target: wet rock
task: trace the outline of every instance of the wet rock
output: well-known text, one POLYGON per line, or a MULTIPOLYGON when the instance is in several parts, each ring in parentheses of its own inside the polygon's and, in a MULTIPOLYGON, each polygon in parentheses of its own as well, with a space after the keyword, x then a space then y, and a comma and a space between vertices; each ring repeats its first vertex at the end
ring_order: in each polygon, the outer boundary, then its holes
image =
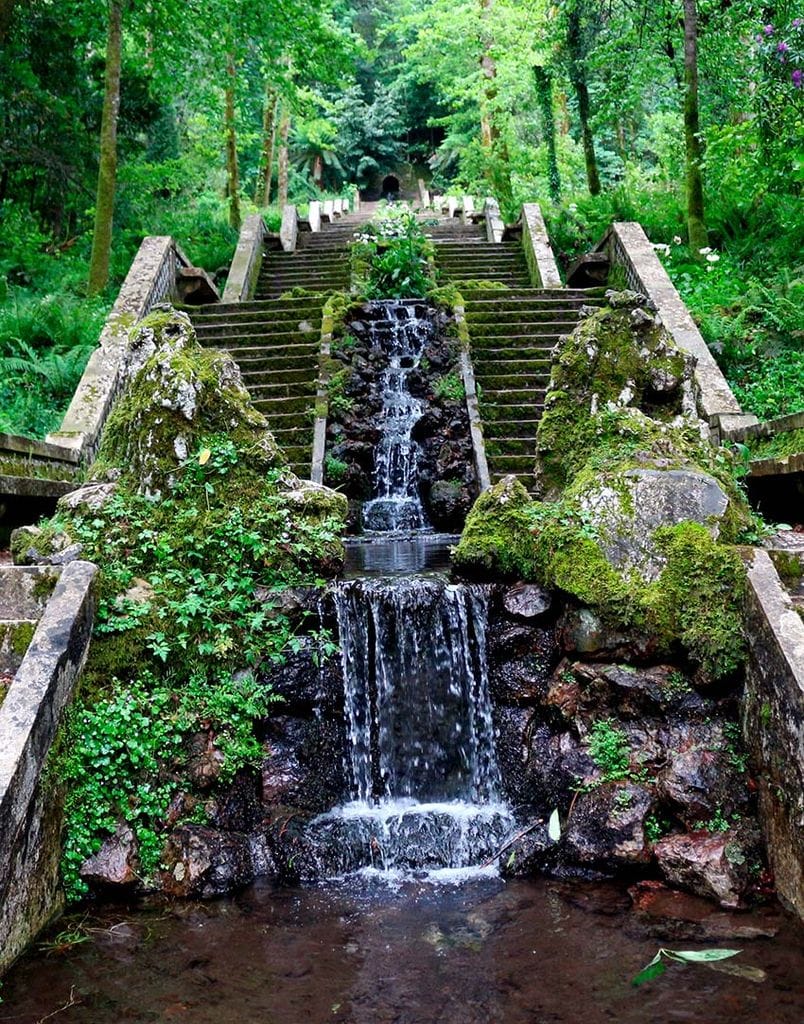
POLYGON ((552 596, 550 592, 537 584, 531 584, 519 583, 508 589, 503 596, 503 604, 506 611, 513 616, 529 620, 539 617, 549 611, 552 605, 552 596))
POLYGON ((723 721, 711 720, 679 723, 671 729, 667 739, 666 766, 657 774, 657 793, 674 811, 688 827, 693 827, 699 821, 709 819, 718 811, 728 816, 744 808, 748 801, 749 795, 744 775, 735 770, 725 734, 723 721))
POLYGON ((188 774, 194 786, 202 791, 210 789, 219 778, 225 758, 224 754, 215 744, 213 731, 209 730, 195 734, 190 741, 190 756, 188 766, 188 774))
POLYGON ((500 858, 500 873, 503 878, 522 877, 531 877, 541 872, 554 863, 559 848, 549 837, 546 824, 541 818, 530 825, 525 833, 521 835, 509 846, 505 849, 500 858))
POLYGON ((472 500, 460 481, 444 480, 437 480, 430 488, 427 506, 430 520, 436 529, 446 532, 452 532, 460 530, 472 500))
POLYGON ((567 825, 565 836, 565 854, 575 863, 611 870, 649 863, 651 855, 644 828, 645 819, 653 807, 653 796, 643 787, 630 782, 603 784, 588 792, 579 795, 567 825))
POLYGON ((127 824, 121 822, 116 829, 114 834, 104 841, 98 853, 84 861, 80 869, 80 877, 89 884, 96 887, 130 887, 136 884, 139 878, 139 862, 137 841, 133 831, 127 824))
POLYGON ((748 919, 740 915, 719 910, 708 900, 670 888, 657 880, 643 880, 628 889, 633 905, 633 915, 629 930, 636 924, 639 937, 648 936, 667 941, 719 942, 730 940, 744 941, 760 938, 772 938, 777 934, 783 922, 780 912, 766 908, 757 908, 748 919))
POLYGON ((240 833, 224 832, 197 825, 187 825, 175 830, 169 837, 164 857, 165 869, 162 874, 163 889, 168 895, 185 898, 193 897, 207 899, 231 893, 253 882, 255 874, 249 837, 240 833))
POLYGON ((570 607, 566 608, 557 625, 557 635, 562 648, 569 653, 576 653, 590 658, 615 656, 624 659, 643 661, 653 658, 656 646, 655 639, 635 633, 629 633, 613 628, 597 613, 589 608, 570 607))
POLYGON ((265 724, 265 742, 266 756, 261 767, 262 787, 262 802, 265 807, 280 806, 294 807, 310 813, 321 813, 340 803, 348 794, 344 770, 345 758, 345 734, 342 720, 316 716, 301 718, 290 716, 272 716, 265 724))
POLYGON ((564 669, 580 684, 583 707, 601 713, 608 710, 622 717, 640 718, 646 715, 661 715, 671 710, 692 715, 710 710, 712 703, 695 692, 686 676, 673 666, 663 665, 644 667, 620 663, 611 664, 576 662, 564 669))
POLYGON ((343 708, 343 685, 340 658, 335 656, 322 660, 318 642, 312 637, 303 637, 297 650, 288 652, 283 663, 270 668, 264 677, 265 683, 280 697, 285 701, 289 709, 302 709, 306 712, 314 707, 324 710, 336 712, 343 708))
POLYGON ((757 853, 754 839, 740 830, 731 829, 727 832, 715 834, 697 832, 668 836, 655 843, 654 852, 662 873, 669 882, 704 897, 714 899, 725 907, 736 908, 745 905, 746 897, 751 887, 751 870, 757 853))

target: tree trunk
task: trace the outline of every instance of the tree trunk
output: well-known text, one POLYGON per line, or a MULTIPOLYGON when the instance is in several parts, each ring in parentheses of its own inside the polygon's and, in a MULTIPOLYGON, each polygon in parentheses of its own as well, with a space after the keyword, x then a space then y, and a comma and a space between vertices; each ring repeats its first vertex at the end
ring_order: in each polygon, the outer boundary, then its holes
POLYGON ((278 104, 278 95, 276 91, 271 85, 267 83, 263 122, 263 146, 261 163, 255 193, 255 205, 266 207, 270 205, 272 182, 272 174, 276 142, 276 112, 278 104))
POLYGON ((234 58, 230 51, 227 55, 227 83, 225 91, 225 130, 227 174, 227 189, 229 200, 229 221, 232 228, 239 231, 242 221, 240 203, 240 187, 235 116, 235 98, 236 68, 234 58))
MULTIPOLYGON (((496 76, 496 65, 491 52, 492 39, 484 32, 482 38, 482 49, 480 59, 481 72, 484 82, 484 96, 481 105, 481 141, 484 148, 491 150, 499 134, 492 117, 492 108, 497 95, 496 76)), ((481 21, 485 21, 492 7, 493 0, 480 0, 481 12, 481 21)))
POLYGON ((278 204, 281 213, 288 202, 289 178, 289 151, 288 144, 290 129, 290 113, 287 103, 283 103, 280 124, 280 141, 278 163, 278 204))
POLYGON ((703 159, 703 148, 700 137, 698 90, 697 29, 697 13, 696 0, 684 0, 684 43, 685 77, 684 115, 687 210, 687 221, 689 244, 694 253, 707 246, 708 238, 705 220, 704 194, 701 167, 703 159))
POLYGON ((541 116, 543 134, 547 150, 548 162, 548 185, 551 198, 555 203, 561 199, 561 181, 557 158, 555 122, 553 111, 553 99, 552 76, 546 67, 538 65, 533 68, 536 82, 536 87, 541 116))
POLYGON ((582 35, 580 0, 574 0, 568 11, 568 23, 567 43, 570 60, 570 78, 575 92, 581 129, 588 188, 591 195, 598 195, 601 190, 592 130, 590 124, 590 106, 584 61, 585 57, 582 35))
POLYGON ((17 0, 0 0, 0 45, 4 44, 7 40, 10 33, 11 25, 15 8, 17 4, 17 0))
POLYGON ((100 136, 98 181, 92 247, 88 283, 88 294, 93 295, 103 290, 108 283, 112 241, 113 217, 116 186, 117 152, 117 128, 120 98, 122 39, 122 18, 123 0, 109 0, 108 11, 108 31, 103 105, 100 136))

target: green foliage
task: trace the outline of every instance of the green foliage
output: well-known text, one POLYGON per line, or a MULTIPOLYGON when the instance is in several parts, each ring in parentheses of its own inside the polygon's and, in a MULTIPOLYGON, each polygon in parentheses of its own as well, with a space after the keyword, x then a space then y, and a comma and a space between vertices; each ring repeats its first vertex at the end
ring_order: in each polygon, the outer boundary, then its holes
POLYGON ((352 245, 352 255, 360 282, 358 290, 369 299, 422 298, 432 283, 430 269, 432 245, 426 237, 415 215, 405 208, 396 209, 392 207, 386 210, 360 233, 352 245))
POLYGON ((335 484, 342 482, 345 478, 349 468, 349 464, 329 454, 325 457, 325 476, 328 482, 335 484))
POLYGON ((465 399, 465 390, 462 379, 459 374, 454 372, 438 378, 434 381, 433 388, 435 395, 439 398, 451 401, 458 402, 465 399))
POLYGON ((198 447, 178 470, 170 497, 155 501, 133 492, 123 477, 118 492, 98 510, 79 509, 46 525, 46 535, 64 530, 83 545, 84 555, 102 565, 97 624, 81 693, 61 741, 55 772, 67 790, 64 879, 71 899, 85 891, 77 870, 121 821, 127 822, 136 834, 144 879, 156 870, 167 830, 165 817, 170 800, 179 791, 192 794, 189 739, 196 733, 208 732, 222 756, 221 783, 262 756, 253 723, 268 714, 273 695, 255 679, 257 670, 281 661, 311 627, 283 611, 279 595, 288 585, 316 583, 322 570, 339 563, 343 507, 314 501, 300 505, 286 500, 280 489, 281 469, 265 472, 254 464, 253 447, 238 444, 231 435, 200 438, 198 447))
POLYGON ((601 770, 604 783, 626 780, 630 775, 630 765, 631 751, 626 735, 609 719, 600 719, 593 724, 588 739, 589 753, 596 765, 601 770))
POLYGON ((354 400, 346 392, 351 373, 350 368, 344 368, 331 375, 327 382, 327 390, 329 410, 332 415, 337 418, 348 414, 354 408, 354 400))

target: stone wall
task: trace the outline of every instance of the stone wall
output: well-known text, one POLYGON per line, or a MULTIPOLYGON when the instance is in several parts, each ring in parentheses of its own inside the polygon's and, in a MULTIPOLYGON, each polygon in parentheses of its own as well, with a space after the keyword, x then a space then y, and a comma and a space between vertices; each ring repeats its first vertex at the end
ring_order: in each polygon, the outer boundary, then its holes
MULTIPOLYGON (((94 615, 92 584, 98 569, 90 563, 75 561, 63 568, 0 710, 0 971, 4 971, 61 908, 58 869, 60 856, 59 809, 56 796, 41 775, 46 759, 56 736, 61 717, 86 658, 94 615)), ((6 572, 30 575, 32 570, 9 568, 6 572)), ((23 587, 27 605, 31 606, 29 587, 23 587)))
POLYGON ((540 288, 559 288, 563 286, 540 207, 537 203, 523 204, 521 216, 522 229, 522 241, 533 287, 540 288))
POLYGON ((226 303, 234 303, 248 300, 252 297, 263 259, 263 247, 267 228, 260 214, 255 214, 246 218, 241 229, 237 247, 232 262, 222 300, 226 303))
POLYGON ((687 308, 665 270, 640 224, 635 222, 615 222, 597 249, 608 249, 612 267, 618 266, 623 269, 628 287, 647 296, 657 308, 665 326, 679 347, 697 359, 695 375, 699 391, 698 404, 700 414, 718 438, 756 421, 755 417, 744 414, 714 358, 696 326, 687 308))
POLYGON ((47 441, 69 451, 78 452, 83 459, 91 460, 96 453, 103 427, 120 390, 127 354, 130 328, 160 303, 174 298, 178 270, 191 264, 171 237, 165 236, 149 236, 143 240, 100 336, 99 346, 91 356, 59 430, 47 437, 47 441))
POLYGON ((767 552, 756 550, 750 564, 747 632, 749 644, 748 678, 743 706, 743 730, 754 762, 759 788, 761 818, 778 894, 800 917, 804 918, 804 622, 795 610, 767 552))

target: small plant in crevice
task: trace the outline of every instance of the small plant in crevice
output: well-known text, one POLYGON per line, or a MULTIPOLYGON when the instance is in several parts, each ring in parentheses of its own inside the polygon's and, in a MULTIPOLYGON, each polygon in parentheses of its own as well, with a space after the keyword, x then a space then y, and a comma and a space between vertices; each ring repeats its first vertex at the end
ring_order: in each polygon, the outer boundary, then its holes
POLYGON ((328 454, 325 459, 324 468, 325 466, 325 476, 328 482, 335 484, 342 482, 346 477, 349 467, 347 463, 333 456, 328 454))
POLYGON ((462 401, 466 396, 463 381, 458 373, 449 373, 437 379, 433 385, 433 389, 436 396, 441 399, 445 399, 451 401, 462 401))
POLYGON ((600 719, 592 725, 588 740, 588 744, 590 756, 602 773, 602 782, 624 781, 631 776, 631 751, 626 734, 609 719, 600 719))

